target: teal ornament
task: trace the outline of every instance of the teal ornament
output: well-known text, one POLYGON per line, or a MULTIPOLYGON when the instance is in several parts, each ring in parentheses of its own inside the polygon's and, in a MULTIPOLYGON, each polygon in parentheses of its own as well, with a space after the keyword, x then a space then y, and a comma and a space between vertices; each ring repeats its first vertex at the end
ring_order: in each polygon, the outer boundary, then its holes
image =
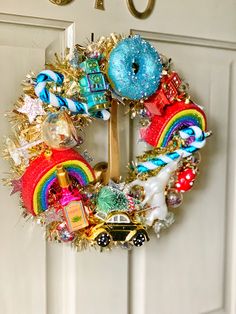
POLYGON ((101 71, 97 60, 90 58, 92 59, 88 59, 80 64, 80 68, 84 71, 84 75, 82 77, 79 81, 80 91, 80 95, 85 99, 88 106, 88 110, 93 110, 100 106, 108 103, 107 96, 106 98, 106 93, 108 89, 108 86, 106 82, 103 74, 101 71))

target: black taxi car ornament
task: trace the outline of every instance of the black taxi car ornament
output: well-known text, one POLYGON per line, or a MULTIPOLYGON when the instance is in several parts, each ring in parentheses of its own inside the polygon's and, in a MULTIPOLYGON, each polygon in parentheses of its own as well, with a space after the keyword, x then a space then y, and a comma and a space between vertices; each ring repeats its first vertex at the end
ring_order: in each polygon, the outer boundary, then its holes
POLYGON ((124 243, 131 242, 138 247, 143 245, 145 241, 149 241, 148 235, 143 225, 131 219, 127 213, 123 212, 111 212, 106 218, 103 222, 97 225, 91 229, 89 237, 90 240, 94 240, 99 246, 104 247, 108 246, 111 241, 124 243))

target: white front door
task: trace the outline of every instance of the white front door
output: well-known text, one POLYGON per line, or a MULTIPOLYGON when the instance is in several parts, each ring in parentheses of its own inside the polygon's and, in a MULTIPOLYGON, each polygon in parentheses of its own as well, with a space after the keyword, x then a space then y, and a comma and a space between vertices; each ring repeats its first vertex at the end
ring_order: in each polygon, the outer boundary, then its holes
MULTIPOLYGON (((0 134, 8 136, 12 130, 3 115, 8 111, 21 93, 20 83, 29 71, 39 72, 43 67, 45 62, 53 59, 54 52, 62 52, 66 46, 72 47, 74 43, 85 43, 93 31, 96 37, 114 32, 121 33, 138 33, 152 42, 159 51, 171 57, 182 76, 190 83, 192 96, 197 103, 205 107, 209 121, 209 129, 213 130, 214 135, 202 153, 201 173, 193 191, 185 195, 183 206, 176 211, 178 221, 158 241, 153 234, 148 244, 131 252, 119 249, 105 254, 94 251, 75 252, 66 246, 45 243, 43 229, 21 218, 17 195, 10 197, 8 188, 0 186, 1 204, 0 209, 1 225, 0 229, 1 243, 0 276, 0 313, 9 314, 165 314, 236 314, 236 243, 235 234, 236 220, 234 212, 235 202, 235 128, 234 124, 236 92, 236 53, 236 8, 232 1, 183 1, 167 2, 163 0, 156 1, 155 12, 146 20, 138 20, 131 16, 124 0, 104 1, 106 11, 94 10, 93 1, 75 0, 68 6, 57 6, 46 0, 10 0, 0 4, 0 110, 1 114, 0 134)), ((96 126, 96 138, 90 126, 88 150, 96 161, 107 160, 106 127, 99 122, 96 126)), ((130 128, 127 119, 122 119, 120 130, 124 146, 122 165, 126 163, 131 150, 133 157, 144 148, 136 145, 137 131, 135 127, 130 128)), ((1 173, 9 172, 7 163, 0 159, 1 173)), ((140 9, 144 7, 144 3, 136 6, 140 9)))

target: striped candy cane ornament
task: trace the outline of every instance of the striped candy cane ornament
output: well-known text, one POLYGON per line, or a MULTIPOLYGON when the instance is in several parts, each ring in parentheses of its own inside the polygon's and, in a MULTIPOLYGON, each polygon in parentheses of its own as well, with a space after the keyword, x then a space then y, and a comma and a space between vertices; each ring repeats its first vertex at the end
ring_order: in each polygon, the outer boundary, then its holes
POLYGON ((206 137, 210 135, 209 133, 206 133, 201 130, 198 126, 191 126, 187 128, 179 131, 180 137, 185 140, 186 140, 191 137, 194 137, 194 141, 189 145, 176 150, 176 151, 162 155, 159 156, 148 161, 140 163, 137 165, 137 169, 139 173, 142 173, 150 171, 155 169, 161 166, 164 166, 176 159, 180 158, 184 158, 189 156, 204 146, 206 142, 206 137))
POLYGON ((59 96, 52 93, 48 90, 46 86, 47 82, 54 82, 58 85, 62 85, 64 80, 64 76, 60 73, 49 70, 44 70, 37 75, 36 81, 35 92, 38 97, 46 104, 50 104, 55 107, 65 107, 69 109, 72 113, 81 114, 85 114, 90 115, 94 117, 104 119, 102 120, 107 120, 110 118, 110 114, 108 110, 103 110, 95 112, 89 112, 87 104, 59 96))
POLYGON ((128 201, 128 208, 130 212, 134 211, 135 209, 135 205, 134 198, 129 195, 126 195, 126 197, 128 201))

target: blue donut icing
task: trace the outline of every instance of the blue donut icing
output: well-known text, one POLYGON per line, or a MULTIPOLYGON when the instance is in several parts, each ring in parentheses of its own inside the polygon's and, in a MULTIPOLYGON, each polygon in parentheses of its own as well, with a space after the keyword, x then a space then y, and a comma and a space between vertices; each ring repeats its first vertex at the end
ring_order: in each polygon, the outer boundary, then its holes
POLYGON ((137 35, 136 34, 134 37, 124 39, 118 43, 116 47, 111 51, 108 63, 108 77, 112 87, 120 96, 134 100, 138 100, 152 95, 157 89, 159 85, 162 71, 162 66, 159 55, 152 45, 137 35), (135 65, 136 71, 134 68, 135 65))

